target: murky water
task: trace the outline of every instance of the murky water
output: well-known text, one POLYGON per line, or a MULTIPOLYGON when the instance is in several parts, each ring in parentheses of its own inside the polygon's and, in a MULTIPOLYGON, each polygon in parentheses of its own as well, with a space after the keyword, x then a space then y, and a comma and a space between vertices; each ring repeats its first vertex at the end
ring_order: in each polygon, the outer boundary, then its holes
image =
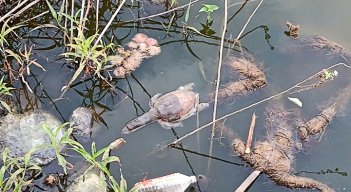
MULTIPOLYGON (((128 142, 116 153, 121 159, 123 174, 130 186, 144 178, 152 178, 176 172, 189 175, 196 174, 205 174, 209 179, 209 185, 201 191, 234 191, 251 172, 252 168, 244 166, 240 158, 232 155, 225 140, 215 140, 212 155, 218 159, 211 159, 210 170, 207 170, 210 141, 210 126, 182 141, 182 145, 186 151, 164 147, 177 138, 172 131, 163 129, 159 124, 155 123, 129 135, 122 135, 121 130, 126 122, 149 110, 148 101, 151 96, 157 93, 165 93, 192 82, 196 84, 195 89, 200 95, 200 99, 206 99, 207 94, 215 88, 214 82, 218 63, 220 39, 223 20, 223 3, 215 1, 206 1, 207 4, 216 4, 221 8, 212 15, 214 22, 209 28, 213 30, 215 38, 201 37, 192 31, 187 40, 182 34, 184 17, 176 18, 177 27, 172 26, 168 33, 161 22, 168 23, 170 16, 153 18, 156 22, 145 21, 133 27, 133 23, 114 27, 108 34, 124 45, 139 31, 158 40, 162 50, 160 55, 143 61, 142 66, 125 80, 114 80, 114 84, 130 96, 121 91, 116 94, 112 94, 102 87, 98 80, 90 79, 75 86, 64 95, 69 99, 57 101, 55 107, 46 97, 41 97, 43 102, 42 107, 67 120, 72 110, 80 106, 94 107, 107 126, 96 122, 91 140, 82 142, 88 148, 93 140, 99 149, 104 147, 117 138, 122 137, 128 142)), ((331 59, 321 54, 315 54, 303 49, 294 49, 294 42, 283 33, 288 29, 285 24, 287 20, 301 26, 301 37, 316 34, 340 43, 347 49, 351 49, 351 30, 349 8, 351 4, 348 0, 340 0, 336 3, 327 0, 317 1, 294 1, 266 0, 254 16, 244 32, 256 29, 242 38, 241 45, 250 52, 265 72, 268 83, 266 87, 244 96, 238 96, 219 105, 217 115, 219 117, 275 94, 292 86, 319 71, 343 60, 331 59), (270 38, 266 39, 262 25, 267 26, 270 38)), ((297 172, 301 175, 314 178, 328 185, 338 191, 351 191, 350 172, 351 152, 349 136, 351 132, 348 121, 351 111, 347 109, 338 115, 328 127, 320 140, 314 140, 302 151, 296 154, 293 173, 297 172)), ((45 89, 44 95, 56 98, 60 95, 60 91, 74 72, 65 65, 59 55, 62 51, 61 43, 54 44, 54 31, 49 30, 38 34, 33 33, 22 41, 29 44, 36 43, 36 58, 47 70, 44 74, 39 70, 33 71, 39 84, 31 76, 29 79, 32 86, 41 85, 36 89, 39 97, 45 89)), ((319 113, 319 108, 346 85, 350 74, 345 68, 339 67, 339 77, 319 88, 291 95, 300 98, 304 105, 301 109, 287 101, 286 96, 281 97, 288 109, 300 114, 304 121, 319 113)), ((238 137, 245 139, 253 111, 258 115, 254 140, 264 140, 266 132, 264 125, 265 117, 264 113, 266 106, 275 102, 270 101, 244 111, 226 119, 225 124, 233 129, 238 137)), ((229 0, 229 20, 226 38, 235 38, 257 5, 260 1, 249 2, 243 7, 234 4, 238 1, 229 0)), ((290 191, 290 189, 278 186, 262 174, 248 191, 290 191)), ((191 7, 190 18, 187 25, 201 30, 206 23, 206 15, 198 12, 204 2, 200 1, 191 7)), ((183 121, 183 126, 174 130, 179 137, 196 129, 196 116, 183 121)), ((158 7, 145 0, 139 16, 145 16, 164 11, 163 7, 158 7)), ((200 113, 200 126, 212 120, 213 104, 208 109, 200 113)), ((128 20, 138 16, 135 8, 125 7, 124 12, 118 17, 122 20, 128 20)), ((223 69, 222 82, 227 82, 234 76, 223 69)), ((57 167, 53 161, 45 172, 54 172, 57 167)), ((119 168, 112 165, 111 169, 114 176, 119 177, 119 168)), ((224 55, 238 53, 234 50, 224 49, 224 55)), ((80 161, 75 158, 67 158, 71 162, 80 161)), ((105 1, 102 8, 108 11, 105 1)), ((186 13, 178 10, 178 15, 186 13)))

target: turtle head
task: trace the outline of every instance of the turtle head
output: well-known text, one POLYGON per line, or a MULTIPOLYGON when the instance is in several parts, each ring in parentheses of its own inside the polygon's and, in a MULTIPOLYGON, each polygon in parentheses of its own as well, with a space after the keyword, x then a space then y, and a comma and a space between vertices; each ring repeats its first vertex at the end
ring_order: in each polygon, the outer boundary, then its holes
POLYGON ((150 124, 156 121, 155 115, 150 111, 149 111, 138 117, 126 123, 126 124, 122 130, 122 134, 128 134, 138 130, 149 124, 150 124))

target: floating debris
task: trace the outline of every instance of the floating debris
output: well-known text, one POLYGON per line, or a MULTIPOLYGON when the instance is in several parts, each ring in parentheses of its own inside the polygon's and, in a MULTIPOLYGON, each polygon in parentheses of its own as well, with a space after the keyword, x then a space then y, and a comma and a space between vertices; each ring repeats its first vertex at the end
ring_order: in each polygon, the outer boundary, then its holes
MULTIPOLYGON (((225 85, 221 88, 218 91, 218 99, 220 100, 239 94, 244 94, 251 91, 258 89, 266 85, 266 79, 264 73, 249 59, 245 57, 229 57, 226 61, 227 65, 232 69, 232 71, 236 72, 245 77, 246 79, 236 81, 225 85)), ((214 98, 215 93, 210 93, 209 96, 210 98, 214 98)))
POLYGON ((336 114, 336 108, 334 103, 333 105, 332 105, 325 109, 319 114, 315 117, 306 122, 304 125, 299 126, 299 135, 301 139, 301 140, 306 141, 308 140, 309 135, 314 135, 323 131, 332 119, 336 114))
POLYGON ((138 32, 127 45, 128 49, 127 50, 120 46, 117 50, 117 55, 111 57, 111 63, 115 68, 113 74, 118 78, 123 78, 127 75, 134 71, 135 69, 139 67, 142 62, 144 58, 150 58, 157 55, 162 51, 156 39, 151 38, 144 34, 138 32))
POLYGON ((157 121, 165 128, 170 129, 171 127, 175 127, 182 126, 181 121, 184 120, 208 107, 208 103, 199 103, 199 95, 192 90, 194 85, 195 84, 191 83, 180 87, 176 90, 165 94, 161 96, 161 94, 157 94, 152 97, 149 102, 151 109, 147 112, 140 116, 128 122, 125 126, 122 131, 123 134, 128 134, 156 121, 157 121))
POLYGON ((351 60, 351 52, 347 49, 346 49, 341 45, 324 37, 317 35, 313 35, 301 39, 302 44, 308 47, 313 50, 318 51, 324 51, 326 55, 330 56, 337 57, 341 56, 345 58, 350 62, 351 60))
POLYGON ((288 113, 284 112, 282 108, 279 107, 275 109, 268 111, 268 124, 272 126, 271 129, 272 132, 268 139, 264 141, 257 142, 250 154, 245 153, 245 143, 241 140, 235 137, 234 133, 229 129, 225 127, 222 129, 223 133, 232 143, 233 152, 238 155, 255 169, 264 173, 277 184, 291 188, 303 188, 316 189, 323 192, 334 192, 334 190, 320 182, 310 178, 298 176, 291 174, 292 168, 291 169, 292 160, 294 159, 293 150, 295 143, 292 137, 292 128, 288 125, 286 121, 288 113))
POLYGON ((295 25, 288 21, 286 21, 286 24, 289 29, 289 31, 285 31, 285 34, 294 39, 297 39, 299 37, 300 27, 299 25, 295 25))
POLYGON ((300 107, 302 107, 303 104, 301 100, 297 98, 288 97, 288 100, 295 104, 296 105, 300 107))
POLYGON ((135 184, 133 188, 134 189, 135 189, 139 192, 183 192, 193 183, 197 182, 196 176, 187 176, 179 173, 175 173, 173 174, 172 174, 157 178, 143 181, 135 184))

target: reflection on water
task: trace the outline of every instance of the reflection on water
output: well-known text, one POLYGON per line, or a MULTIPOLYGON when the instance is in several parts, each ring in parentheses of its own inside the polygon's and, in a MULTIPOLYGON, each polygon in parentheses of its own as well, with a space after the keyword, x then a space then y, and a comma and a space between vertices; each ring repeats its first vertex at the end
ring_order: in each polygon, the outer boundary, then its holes
MULTIPOLYGON (((191 136, 178 145, 167 147, 175 139, 196 129, 196 116, 183 121, 183 126, 172 130, 166 130, 156 123, 130 135, 122 135, 121 131, 125 123, 149 110, 148 101, 155 93, 165 93, 191 82, 195 83, 195 91, 200 93, 200 102, 215 88, 213 82, 216 77, 223 12, 223 5, 216 1, 205 1, 209 4, 216 4, 222 8, 212 14, 213 22, 206 22, 206 15, 197 12, 201 7, 201 3, 196 3, 190 7, 189 20, 184 23, 187 6, 169 14, 133 22, 123 22, 137 18, 145 17, 165 11, 169 5, 160 7, 146 0, 142 0, 126 5, 107 33, 105 41, 121 45, 126 44, 136 33, 141 32, 158 40, 162 50, 160 55, 144 61, 137 70, 125 79, 112 78, 110 82, 115 88, 111 89, 104 81, 91 77, 79 77, 66 94, 65 99, 53 102, 55 98, 59 97, 61 88, 66 84, 75 70, 60 57, 63 47, 62 34, 54 29, 39 29, 33 32, 28 31, 39 24, 48 23, 51 18, 49 14, 30 22, 30 28, 24 28, 18 35, 23 37, 22 42, 10 41, 13 47, 23 44, 35 44, 36 60, 44 66, 47 72, 36 70, 27 78, 34 93, 29 94, 24 85, 14 82, 13 86, 20 88, 14 94, 15 104, 19 111, 27 111, 36 108, 46 108, 65 121, 77 106, 86 106, 93 110, 96 121, 91 140, 83 143, 87 148, 92 140, 100 149, 119 137, 123 137, 127 142, 118 152, 122 165, 122 172, 130 186, 146 177, 152 178, 178 172, 188 175, 206 175, 210 183, 202 190, 200 184, 194 187, 196 191, 234 191, 253 169, 244 165, 239 157, 233 156, 228 148, 215 141, 212 157, 208 155, 210 130, 205 129, 191 136), (207 160, 213 158, 209 173, 206 173, 207 160)), ((296 42, 285 35, 287 20, 300 25, 301 29, 300 35, 306 37, 310 34, 322 35, 339 42, 347 48, 351 49, 350 37, 343 31, 351 31, 350 26, 345 22, 351 19, 349 14, 345 15, 349 2, 345 0, 334 4, 324 0, 317 3, 308 1, 266 1, 255 15, 240 40, 240 47, 234 45, 234 39, 259 1, 254 1, 230 7, 229 12, 228 28, 225 39, 225 54, 238 55, 240 50, 250 53, 261 63, 268 81, 266 88, 246 95, 232 98, 230 103, 219 104, 218 117, 224 115, 275 94, 271 90, 283 90, 290 87, 311 75, 338 62, 347 62, 340 57, 333 58, 301 46, 296 46, 296 42), (332 29, 330 21, 339 23, 332 29)), ((319 180, 338 191, 351 189, 349 180, 351 148, 348 135, 351 134, 347 117, 351 114, 346 108, 342 116, 337 116, 323 134, 320 142, 312 142, 301 153, 297 153, 294 163, 294 172, 319 180), (334 170, 329 167, 339 167, 334 170)), ((349 71, 344 68, 338 67, 339 76, 318 88, 292 94, 304 102, 303 108, 298 109, 285 98, 282 99, 289 109, 299 110, 302 120, 306 120, 319 113, 319 107, 324 105, 349 83, 349 71)), ((254 141, 263 140, 266 130, 264 126, 266 103, 226 118, 226 125, 242 138, 246 138, 247 130, 253 111, 258 115, 254 141)), ((290 191, 290 189, 277 186, 262 174, 248 191, 290 191)), ((101 15, 99 28, 102 29, 117 6, 114 1, 101 1, 100 8, 101 15)), ((210 122, 213 110, 211 106, 199 115, 200 126, 210 122)), ((87 23, 88 32, 93 33, 95 19, 93 14, 87 23)), ((59 170, 54 161, 44 173, 53 173, 59 170)), ((119 178, 119 167, 112 166, 111 171, 115 177, 119 178)), ((231 80, 235 74, 227 74, 225 69, 222 76, 231 80)), ((80 161, 75 158, 67 158, 72 163, 80 161)), ((33 10, 32 15, 38 14, 39 10, 33 10)), ((189 1, 179 1, 180 6, 189 1)), ((38 187, 42 187, 40 183, 38 178, 38 187)), ((37 187, 34 191, 42 191, 37 187)))

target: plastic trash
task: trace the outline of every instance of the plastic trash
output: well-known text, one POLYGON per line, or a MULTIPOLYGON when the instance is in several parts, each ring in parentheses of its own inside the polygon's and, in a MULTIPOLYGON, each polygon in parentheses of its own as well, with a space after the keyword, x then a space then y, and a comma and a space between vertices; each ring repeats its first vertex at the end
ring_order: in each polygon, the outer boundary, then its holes
POLYGON ((139 182, 134 185, 134 189, 137 189, 138 192, 184 192, 191 184, 196 182, 197 181, 196 176, 187 176, 179 173, 176 173, 168 175, 165 176, 147 180, 139 182))

